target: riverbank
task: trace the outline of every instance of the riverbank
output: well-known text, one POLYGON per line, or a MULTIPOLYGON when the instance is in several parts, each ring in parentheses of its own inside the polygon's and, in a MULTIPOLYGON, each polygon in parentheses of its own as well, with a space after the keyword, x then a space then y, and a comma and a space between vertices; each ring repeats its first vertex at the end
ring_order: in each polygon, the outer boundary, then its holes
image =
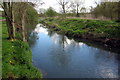
POLYGON ((50 27, 47 28, 51 28, 53 30, 58 32, 59 33, 67 35, 68 37, 72 37, 78 39, 83 39, 88 40, 95 43, 100 44, 104 46, 108 46, 107 47, 119 49, 120 47, 120 23, 118 23, 114 21, 108 21, 94 20, 78 19, 70 19, 54 18, 47 18, 40 21, 40 22, 50 27))
POLYGON ((32 65, 32 53, 27 42, 24 42, 19 40, 11 41, 7 39, 8 37, 6 22, 2 22, 2 78, 42 78, 42 73, 32 65))

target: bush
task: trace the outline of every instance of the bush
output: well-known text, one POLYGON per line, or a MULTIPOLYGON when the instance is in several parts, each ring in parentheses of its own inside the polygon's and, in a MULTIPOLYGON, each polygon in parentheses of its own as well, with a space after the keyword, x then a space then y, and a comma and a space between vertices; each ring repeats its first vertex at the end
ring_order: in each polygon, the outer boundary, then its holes
POLYGON ((57 12, 53 10, 53 8, 51 6, 50 9, 49 7, 45 13, 45 15, 49 17, 53 17, 56 16, 57 12))

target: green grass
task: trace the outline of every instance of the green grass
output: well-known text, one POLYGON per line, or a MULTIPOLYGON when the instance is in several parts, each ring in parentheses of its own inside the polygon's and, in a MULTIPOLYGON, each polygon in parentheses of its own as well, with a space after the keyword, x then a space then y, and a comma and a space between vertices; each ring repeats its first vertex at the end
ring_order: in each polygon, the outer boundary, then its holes
POLYGON ((33 68, 32 61, 32 54, 30 50, 29 46, 27 42, 19 41, 21 40, 11 41, 7 39, 8 37, 7 29, 6 24, 6 22, 2 22, 2 77, 5 78, 11 78, 9 77, 16 78, 42 78, 42 75, 40 71, 34 67, 33 68))
POLYGON ((53 26, 55 23, 56 28, 57 28, 72 36, 74 35, 78 35, 91 34, 95 36, 93 37, 99 37, 114 38, 120 38, 120 23, 114 22, 116 21, 109 21, 95 20, 79 19, 68 19, 52 18, 46 18, 48 19, 44 19, 44 20, 40 22, 46 22, 48 24, 53 26), (56 26, 57 25, 59 26, 56 26))
POLYGON ((0 19, 5 19, 5 17, 0 16, 0 19))

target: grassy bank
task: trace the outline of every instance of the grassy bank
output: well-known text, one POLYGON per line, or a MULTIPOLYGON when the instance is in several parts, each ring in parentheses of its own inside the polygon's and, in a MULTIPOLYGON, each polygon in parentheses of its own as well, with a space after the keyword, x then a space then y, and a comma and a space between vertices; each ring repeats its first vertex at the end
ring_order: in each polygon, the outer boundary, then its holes
POLYGON ((0 19, 5 19, 5 17, 0 16, 0 19))
POLYGON ((6 22, 2 22, 2 77, 5 78, 42 78, 42 75, 40 71, 34 67, 33 68, 32 61, 32 54, 30 50, 29 46, 27 42, 19 41, 21 40, 11 41, 7 39, 8 37, 7 29, 6 24, 6 22))
POLYGON ((85 39, 92 40, 90 41, 98 42, 98 43, 107 45, 107 46, 119 48, 120 46, 120 23, 118 23, 114 21, 108 21, 94 20, 78 19, 68 19, 52 18, 46 18, 46 19, 39 21, 49 26, 49 28, 51 28, 53 30, 66 35, 74 38, 85 39))

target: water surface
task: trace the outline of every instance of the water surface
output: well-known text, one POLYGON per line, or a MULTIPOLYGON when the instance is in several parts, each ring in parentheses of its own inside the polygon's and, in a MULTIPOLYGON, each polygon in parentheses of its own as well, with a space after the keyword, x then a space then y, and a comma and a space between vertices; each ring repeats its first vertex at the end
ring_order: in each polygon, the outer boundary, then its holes
POLYGON ((68 39, 66 36, 58 34, 52 31, 51 31, 41 24, 38 24, 35 29, 30 35, 29 39, 29 43, 33 54, 33 64, 39 69, 43 72, 44 78, 119 78, 120 76, 120 55, 115 53, 98 48, 90 46, 82 42, 77 42, 72 39, 68 39))

